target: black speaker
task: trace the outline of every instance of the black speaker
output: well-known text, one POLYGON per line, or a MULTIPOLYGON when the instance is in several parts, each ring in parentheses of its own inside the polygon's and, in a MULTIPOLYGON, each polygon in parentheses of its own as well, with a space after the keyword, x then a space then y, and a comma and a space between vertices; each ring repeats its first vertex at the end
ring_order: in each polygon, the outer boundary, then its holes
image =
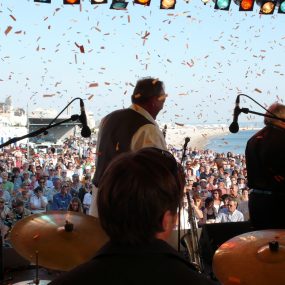
POLYGON ((200 240, 200 245, 201 255, 204 263, 209 264, 207 265, 212 266, 212 262, 215 252, 218 248, 220 246, 225 242, 230 239, 234 237, 242 234, 248 232, 255 231, 254 227, 247 220, 246 222, 237 222, 221 223, 207 224, 203 225, 200 240))

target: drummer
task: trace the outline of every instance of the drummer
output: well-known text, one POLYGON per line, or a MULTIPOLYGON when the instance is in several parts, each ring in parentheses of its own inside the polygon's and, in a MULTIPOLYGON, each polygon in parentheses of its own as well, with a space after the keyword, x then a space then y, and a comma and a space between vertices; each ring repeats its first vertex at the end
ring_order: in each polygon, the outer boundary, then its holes
POLYGON ((123 154, 115 158, 107 168, 102 177, 98 194, 98 208, 101 225, 110 238, 110 242, 104 245, 93 259, 52 281, 50 285, 62 284, 74 285, 82 284, 83 280, 87 280, 92 284, 114 284, 118 285, 133 284, 193 284, 197 285, 208 284, 215 284, 204 276, 195 271, 191 264, 165 241, 170 235, 176 223, 177 215, 177 209, 182 200, 185 181, 183 171, 178 171, 176 160, 170 153, 154 148, 144 148, 136 152, 123 154))

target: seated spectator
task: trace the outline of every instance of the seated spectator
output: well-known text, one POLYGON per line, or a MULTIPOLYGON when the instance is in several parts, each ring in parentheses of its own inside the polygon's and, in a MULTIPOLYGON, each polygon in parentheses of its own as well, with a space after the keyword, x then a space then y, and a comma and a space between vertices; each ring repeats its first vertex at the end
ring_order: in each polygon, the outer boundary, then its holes
POLYGON ((212 192, 213 204, 213 206, 215 210, 215 214, 217 215, 219 213, 220 209, 224 204, 224 203, 221 198, 221 193, 220 189, 217 189, 212 192))
POLYGON ((223 205, 221 205, 221 206, 218 213, 220 213, 228 210, 228 205, 230 197, 230 195, 229 194, 225 194, 221 196, 221 199, 223 203, 223 205))
POLYGON ((249 212, 249 208, 248 204, 249 198, 249 189, 247 188, 243 188, 242 191, 241 199, 238 205, 238 210, 243 213, 244 217, 244 220, 247 221, 250 219, 249 212))
POLYGON ((28 209, 25 206, 23 201, 19 199, 16 199, 12 206, 13 208, 12 212, 13 216, 13 225, 18 221, 32 214, 32 212, 28 209))
POLYGON ((41 187, 36 187, 38 188, 34 189, 34 194, 31 196, 30 201, 30 209, 34 215, 36 213, 41 213, 46 212, 46 207, 48 203, 47 196, 46 198, 43 194, 43 191, 41 187))
POLYGON ((2 239, 2 241, 3 243, 7 235, 8 234, 12 224, 12 220, 13 216, 10 208, 6 205, 5 204, 5 200, 2 198, 0 198, 0 228, 2 239))
POLYGON ((72 197, 69 193, 69 185, 65 182, 62 183, 61 191, 53 196, 52 210, 59 210, 66 211, 69 205, 72 198, 72 197))
POLYGON ((201 224, 210 223, 214 223, 217 215, 216 216, 216 211, 214 207, 214 199, 210 197, 207 197, 205 201, 205 208, 203 210, 203 218, 201 222, 201 224))
POLYGON ((21 187, 22 181, 23 181, 21 176, 20 175, 20 168, 18 167, 14 167, 12 170, 12 175, 13 173, 12 180, 12 181, 14 185, 14 190, 16 191, 21 187))
POLYGON ((203 220, 203 215, 204 203, 201 196, 198 194, 194 194, 192 199, 191 200, 191 206, 193 210, 198 226, 202 224, 203 220))
POLYGON ((231 198, 232 198, 236 199, 238 203, 240 202, 241 198, 238 192, 239 191, 238 186, 239 185, 235 184, 231 186, 230 189, 230 193, 229 193, 231 198))
POLYGON ((10 206, 10 203, 12 198, 9 192, 8 191, 3 189, 3 184, 0 180, 0 198, 4 199, 7 206, 10 206))
POLYGON ((241 212, 237 210, 238 203, 236 199, 232 198, 229 198, 229 201, 227 205, 227 210, 221 211, 218 215, 215 220, 216 223, 231 222, 237 222, 244 221, 244 217, 242 213, 241 212))
POLYGON ((91 205, 92 199, 92 192, 94 192, 94 188, 95 188, 93 184, 89 184, 88 186, 87 184, 85 188, 87 192, 85 194, 83 200, 83 205, 84 213, 89 214, 89 210, 91 205))
POLYGON ((73 197, 72 200, 71 200, 67 210, 70 211, 78 212, 83 213, 83 209, 82 204, 79 198, 77 197, 73 197))
POLYGON ((67 170, 66 169, 62 169, 61 172, 61 177, 60 177, 62 182, 69 183, 71 183, 71 178, 67 176, 67 170))
POLYGON ((80 189, 82 188, 82 184, 80 182, 79 175, 75 173, 72 176, 72 181, 70 185, 70 193, 72 197, 78 197, 80 189))
POLYGON ((98 195, 98 208, 101 225, 111 239, 97 254, 93 259, 61 276, 51 282, 50 285, 62 284, 77 285, 82 283, 83 278, 99 285, 106 284, 124 285, 129 284, 191 284, 200 285, 213 283, 204 276, 195 272, 190 264, 169 245, 165 241, 170 235, 175 225, 177 217, 177 209, 182 200, 184 183, 179 178, 176 161, 169 153, 150 148, 145 148, 135 153, 126 153, 115 158, 105 171, 100 182, 100 187, 98 195))
POLYGON ((10 181, 8 180, 9 176, 8 172, 5 171, 1 173, 2 180, 2 184, 3 190, 4 190, 8 191, 11 196, 13 196, 14 188, 14 184, 10 181))

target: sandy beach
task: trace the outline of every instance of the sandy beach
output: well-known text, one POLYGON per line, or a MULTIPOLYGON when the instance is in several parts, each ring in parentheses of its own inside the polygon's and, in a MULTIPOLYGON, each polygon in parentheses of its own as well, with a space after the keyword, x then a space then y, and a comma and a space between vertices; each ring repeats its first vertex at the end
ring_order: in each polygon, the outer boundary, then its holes
POLYGON ((229 133, 229 128, 225 125, 203 125, 189 126, 185 125, 181 126, 177 125, 171 126, 167 125, 166 136, 166 141, 168 145, 172 145, 178 148, 182 148, 185 142, 185 138, 188 137, 190 138, 190 142, 188 143, 188 147, 196 147, 199 149, 204 149, 210 139, 217 136, 225 135, 229 133))

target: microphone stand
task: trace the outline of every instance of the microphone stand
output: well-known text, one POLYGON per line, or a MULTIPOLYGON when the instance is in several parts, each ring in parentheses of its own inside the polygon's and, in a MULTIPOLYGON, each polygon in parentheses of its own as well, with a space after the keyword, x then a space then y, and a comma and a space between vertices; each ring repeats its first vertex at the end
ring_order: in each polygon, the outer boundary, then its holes
MULTIPOLYGON (((177 247, 179 253, 180 251, 180 241, 181 237, 180 233, 181 223, 181 206, 179 203, 178 216, 178 245, 177 247)), ((186 151, 187 145, 190 141, 190 138, 188 137, 185 138, 185 143, 184 143, 182 155, 180 163, 182 166, 184 170, 184 162, 186 155, 186 151)))
POLYGON ((9 145, 19 141, 23 139, 37 136, 43 133, 46 135, 47 134, 48 134, 47 130, 67 122, 79 120, 80 115, 73 115, 69 118, 64 120, 57 123, 51 124, 47 125, 49 126, 44 127, 20 137, 15 137, 0 145, 0 148, 2 148, 9 145))
POLYGON ((283 122, 285 122, 285 118, 280 118, 280 117, 267 114, 257 112, 249 110, 249 108, 239 108, 239 113, 242 113, 240 112, 247 114, 249 113, 254 114, 261 116, 270 118, 282 121, 283 122))

